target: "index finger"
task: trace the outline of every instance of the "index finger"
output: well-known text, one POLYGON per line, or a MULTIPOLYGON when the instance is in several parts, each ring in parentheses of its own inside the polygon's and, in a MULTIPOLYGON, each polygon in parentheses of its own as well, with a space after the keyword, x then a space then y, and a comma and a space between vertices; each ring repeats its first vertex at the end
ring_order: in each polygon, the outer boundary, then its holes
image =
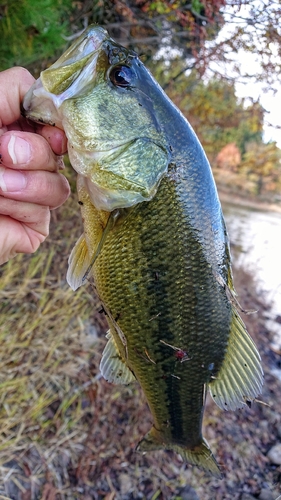
POLYGON ((0 128, 7 126, 18 120, 21 116, 20 103, 22 102, 23 98, 35 80, 31 74, 26 69, 19 67, 14 67, 0 73, 0 128))
POLYGON ((11 130, 35 132, 45 138, 50 145, 53 151, 57 155, 61 155, 65 153, 67 149, 67 141, 64 132, 56 127, 52 127, 48 125, 44 125, 32 124, 22 117, 20 106, 25 95, 35 80, 31 74, 25 69, 21 67, 16 67, 7 70, 0 73, 0 129, 5 127, 5 130, 11 130))
POLYGON ((58 169, 63 167, 63 162, 61 157, 56 155, 51 148, 44 137, 38 134, 28 132, 16 131, 6 131, 0 138, 0 162, 3 166, 14 169, 29 170, 36 170, 57 171, 58 169))

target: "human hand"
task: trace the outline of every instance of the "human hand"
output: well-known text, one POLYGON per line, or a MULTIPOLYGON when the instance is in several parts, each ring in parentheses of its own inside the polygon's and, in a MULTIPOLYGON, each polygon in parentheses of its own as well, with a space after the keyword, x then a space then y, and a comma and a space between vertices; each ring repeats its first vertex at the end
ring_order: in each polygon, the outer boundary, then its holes
POLYGON ((36 125, 31 125, 25 118, 21 117, 20 105, 25 94, 33 83, 34 79, 28 71, 19 67, 15 67, 0 73, 0 265, 19 253, 34 253, 49 234, 50 210, 60 206, 69 196, 70 190, 66 178, 57 171, 63 167, 62 154, 66 152, 67 142, 64 132, 56 127, 36 125))

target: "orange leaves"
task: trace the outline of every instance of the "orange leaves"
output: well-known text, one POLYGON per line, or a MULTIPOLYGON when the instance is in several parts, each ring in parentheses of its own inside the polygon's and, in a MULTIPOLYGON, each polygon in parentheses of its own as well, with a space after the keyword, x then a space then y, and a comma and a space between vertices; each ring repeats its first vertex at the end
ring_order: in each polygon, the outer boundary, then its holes
POLYGON ((241 162, 241 154, 238 148, 235 143, 229 143, 221 149, 221 150, 217 156, 216 161, 217 166, 226 170, 237 171, 237 169, 241 162))

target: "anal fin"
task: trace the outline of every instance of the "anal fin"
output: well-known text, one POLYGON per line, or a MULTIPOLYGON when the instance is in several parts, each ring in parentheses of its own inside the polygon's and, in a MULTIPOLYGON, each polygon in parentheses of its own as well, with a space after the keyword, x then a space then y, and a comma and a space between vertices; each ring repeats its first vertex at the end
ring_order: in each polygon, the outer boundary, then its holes
POLYGON ((241 408, 246 405, 246 401, 254 400, 262 391, 263 379, 263 373, 260 356, 253 341, 247 332, 245 325, 234 307, 232 305, 232 314, 231 329, 226 354, 220 370, 215 379, 209 384, 209 388, 212 398, 219 407, 225 410, 233 410, 237 408, 241 408))
POLYGON ((113 336, 109 331, 106 336, 108 339, 108 341, 103 352, 100 364, 100 370, 103 377, 109 382, 117 384, 122 384, 127 385, 136 380, 134 375, 119 354, 118 349, 113 336))

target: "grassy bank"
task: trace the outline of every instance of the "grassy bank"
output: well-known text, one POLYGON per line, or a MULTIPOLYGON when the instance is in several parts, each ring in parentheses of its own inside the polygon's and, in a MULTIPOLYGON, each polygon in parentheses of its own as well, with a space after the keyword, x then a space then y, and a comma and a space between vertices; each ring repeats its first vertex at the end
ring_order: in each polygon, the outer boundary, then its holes
POLYGON ((277 497, 280 492, 281 469, 269 463, 267 450, 279 439, 281 422, 281 385, 270 373, 270 366, 279 362, 278 355, 271 352, 269 345, 270 334, 265 328, 263 314, 266 309, 263 298, 257 298, 252 277, 241 269, 236 274, 236 285, 239 292, 239 299, 245 309, 259 309, 259 313, 244 318, 263 356, 266 383, 262 399, 271 406, 256 403, 250 408, 230 413, 220 411, 212 402, 208 402, 205 421, 205 435, 225 472, 225 479, 221 481, 209 478, 202 472, 182 463, 179 457, 169 452, 155 452, 144 456, 135 452, 135 446, 151 425, 151 418, 138 384, 126 387, 113 386, 100 379, 98 366, 104 344, 105 320, 90 284, 72 293, 65 280, 68 254, 82 230, 77 201, 74 193, 64 206, 53 213, 50 238, 34 256, 19 256, 1 268, 0 295, 1 304, 0 319, 1 344, 0 349, 0 397, 1 401, 0 414, 0 497, 18 500, 103 499, 144 499, 153 500, 186 498, 187 492, 196 490, 200 500, 239 500, 243 491, 257 496, 265 486, 277 497))

